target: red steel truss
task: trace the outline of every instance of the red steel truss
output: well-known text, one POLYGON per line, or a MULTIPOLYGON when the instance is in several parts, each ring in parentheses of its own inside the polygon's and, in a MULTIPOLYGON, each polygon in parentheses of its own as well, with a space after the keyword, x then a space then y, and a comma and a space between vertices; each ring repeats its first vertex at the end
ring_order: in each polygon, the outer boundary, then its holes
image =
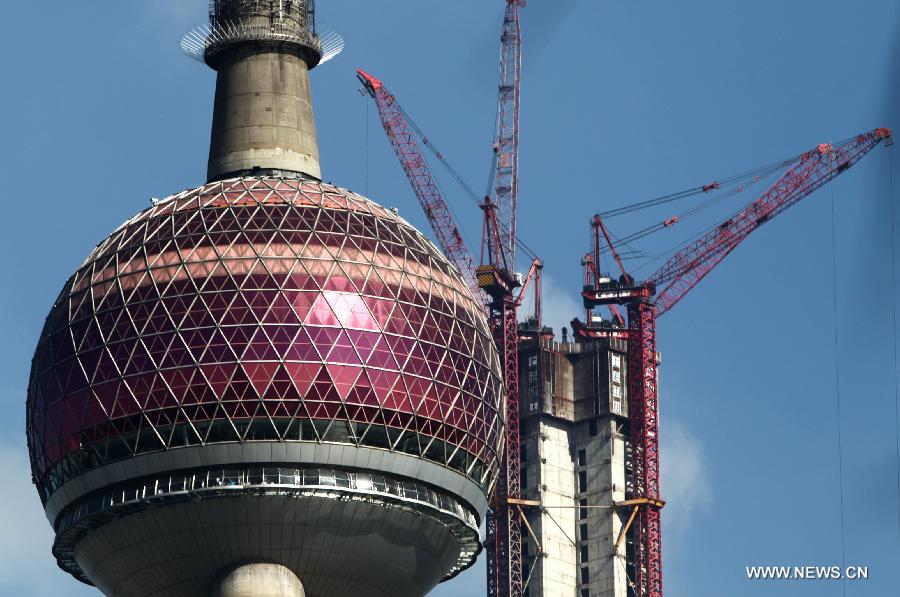
POLYGON ((497 139, 494 149, 494 175, 496 203, 486 200, 481 272, 485 271, 485 264, 493 270, 492 280, 478 278, 481 286, 493 299, 491 306, 491 319, 503 367, 507 406, 506 446, 503 461, 502 482, 497 485, 489 518, 494 524, 487 538, 490 553, 487 568, 487 597, 521 597, 524 590, 521 526, 518 510, 511 507, 510 500, 520 499, 519 413, 518 380, 518 325, 515 300, 512 294, 515 284, 510 273, 515 271, 520 113, 521 47, 522 40, 518 9, 525 4, 525 0, 505 0, 506 5, 501 42, 501 49, 497 139), (486 244, 489 261, 484 261, 486 244), (497 220, 506 225, 498 227, 497 220))
POLYGON ((791 168, 763 195, 748 205, 737 214, 688 246, 669 260, 647 280, 661 289, 655 303, 658 317, 668 311, 679 301, 752 232, 764 223, 783 212, 851 167, 879 143, 891 136, 891 130, 880 128, 836 145, 822 144, 815 149, 804 154, 798 164, 791 168))
POLYGON ((497 139, 495 149, 495 189, 499 221, 508 223, 506 229, 499 231, 510 263, 514 263, 517 221, 518 173, 519 154, 521 55, 522 40, 518 8, 525 5, 525 0, 505 0, 506 4, 505 14, 501 39, 502 43, 501 51, 497 139))
MULTIPOLYGON (((633 539, 634 597, 662 597, 662 559, 660 511, 664 504, 660 492, 659 445, 658 363, 656 349, 656 318, 670 310, 753 231, 846 171, 882 141, 890 142, 891 130, 880 128, 835 145, 823 144, 805 154, 764 194, 726 221, 676 254, 645 282, 636 284, 629 276, 623 275, 619 282, 600 283, 598 273, 587 279, 593 281, 593 287, 582 293, 587 306, 623 304, 628 306, 628 393, 632 475, 628 486, 629 502, 641 507, 631 529, 633 539)), ((599 328, 573 320, 573 331, 586 339, 622 337, 623 330, 614 327, 599 328)), ((614 254, 606 229, 597 215, 592 221, 595 231, 599 228, 614 254)), ((591 256, 592 267, 599 268, 599 255, 591 256)))
POLYGON ((659 429, 658 380, 654 307, 646 300, 633 300, 628 305, 628 327, 629 335, 627 359, 629 408, 632 455, 632 499, 645 499, 649 502, 639 510, 633 529, 635 551, 634 566, 634 580, 637 595, 662 596, 661 525, 659 447, 658 439, 659 429))
POLYGON ((517 299, 512 295, 517 283, 507 264, 502 237, 497 221, 497 205, 487 199, 483 205, 484 217, 483 224, 481 266, 477 268, 478 283, 492 299, 489 305, 490 322, 500 357, 506 396, 506 439, 499 480, 495 488, 487 521, 487 534, 485 544, 488 551, 487 568, 487 593, 489 597, 521 596, 524 590, 520 514, 512 502, 521 498, 518 374, 518 336, 517 299))
POLYGON ((524 583, 521 543, 522 539, 519 512, 510 502, 521 498, 520 471, 519 401, 518 394, 518 348, 517 311, 515 303, 511 298, 506 297, 501 301, 491 305, 491 326, 495 334, 495 340, 500 351, 501 365, 506 385, 506 446, 501 464, 501 473, 488 515, 486 545, 488 552, 487 593, 489 597, 509 595, 522 595, 524 583))
POLYGON ((384 129, 429 222, 439 244, 444 253, 462 274, 476 298, 481 299, 483 295, 476 282, 474 275, 475 268, 472 258, 436 181, 426 161, 410 124, 392 93, 386 88, 380 80, 358 68, 357 75, 366 90, 375 100, 384 129))

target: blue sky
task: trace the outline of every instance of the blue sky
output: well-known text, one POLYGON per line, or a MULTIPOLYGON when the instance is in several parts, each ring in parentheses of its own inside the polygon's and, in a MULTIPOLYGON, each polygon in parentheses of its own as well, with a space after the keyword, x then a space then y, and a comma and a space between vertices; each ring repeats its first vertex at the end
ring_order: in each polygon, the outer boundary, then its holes
MULTIPOLYGON (((888 595, 900 582, 900 540, 891 258, 891 150, 878 149, 850 172, 754 235, 660 323, 664 465, 665 576, 668 597, 888 595), (829 565, 842 563, 840 461, 843 465, 843 549, 847 563, 870 567, 867 583, 746 581, 745 565, 829 565), (841 420, 837 421, 836 362, 839 370, 841 420), (832 252, 832 217, 837 251, 832 252)), ((900 126, 900 14, 891 0, 665 1, 531 0, 523 13, 525 36, 520 235, 546 260, 548 316, 558 327, 576 315, 580 255, 587 249, 588 219, 594 212, 704 183, 878 126, 900 126)), ((7 487, 0 513, 0 594, 31 596, 96 594, 57 571, 49 553, 51 535, 29 480, 24 445, 24 396, 30 358, 46 312, 64 281, 94 244, 153 198, 203 183, 215 74, 177 52, 179 35, 206 17, 203 0, 98 1, 59 4, 35 22, 34 6, 8 2, 6 23, 40 24, 7 28, 1 40, 6 82, 0 105, 4 117, 0 167, 5 184, 3 251, 7 273, 0 294, 3 340, 0 344, 0 459, 7 487)), ((427 226, 366 100, 359 96, 353 70, 359 65, 384 79, 412 115, 477 190, 486 183, 495 95, 501 0, 319 0, 321 18, 346 35, 348 50, 313 75, 324 177, 394 207, 421 229, 427 226)), ((483 594, 483 563, 432 593, 442 597, 483 594)), ((448 182, 445 186, 470 239, 479 237, 478 212, 448 182)), ((609 222, 622 235, 670 215, 663 210, 609 222)), ((686 229, 640 247, 657 252, 685 238, 686 229)))

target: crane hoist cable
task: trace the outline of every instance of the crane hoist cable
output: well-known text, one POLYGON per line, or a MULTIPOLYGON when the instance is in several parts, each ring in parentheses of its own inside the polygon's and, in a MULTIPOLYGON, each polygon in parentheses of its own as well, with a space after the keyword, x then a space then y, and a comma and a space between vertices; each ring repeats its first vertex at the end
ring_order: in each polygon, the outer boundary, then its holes
POLYGON ((371 112, 370 102, 365 101, 365 133, 366 131, 365 141, 366 145, 365 150, 365 170, 364 174, 365 190, 366 196, 369 196, 370 159, 370 110, 371 112))
POLYGON ((765 165, 737 174, 715 180, 707 184, 694 187, 673 193, 626 205, 599 213, 605 220, 618 216, 680 200, 714 191, 744 182, 750 181, 758 177, 764 177, 791 166, 803 158, 803 153, 787 159, 765 165))
POLYGON ((442 153, 430 140, 416 122, 404 108, 397 102, 395 102, 396 107, 410 125, 413 130, 426 147, 438 160, 451 175, 465 192, 471 201, 477 206, 481 204, 481 200, 472 188, 459 173, 447 160, 442 153))
MULTIPOLYGON (((472 189, 465 181, 462 177, 447 161, 442 154, 431 142, 418 125, 395 99, 395 105, 397 109, 403 117, 408 123, 415 134, 451 175, 469 197, 474 199, 476 204, 478 204, 477 197, 472 189)), ((460 228, 461 233, 465 238, 466 245, 470 247, 474 247, 467 234, 460 228)), ((455 211, 448 202, 447 209, 451 211, 454 220, 459 221, 455 211)))
MULTIPOLYGON (((398 101, 396 104, 397 108, 407 121, 412 129, 425 146, 460 186, 467 196, 476 206, 481 207, 482 200, 473 189, 465 180, 461 174, 453 167, 444 155, 432 142, 411 116, 401 106, 398 101)), ((517 236, 515 240, 517 245, 526 255, 532 259, 536 259, 537 255, 528 245, 517 236)), ((502 222, 497 223, 503 231, 508 231, 506 225, 502 222)))
POLYGON ((790 160, 786 160, 768 166, 749 171, 743 175, 722 179, 726 181, 742 180, 747 176, 751 176, 750 180, 735 187, 725 194, 715 196, 710 199, 687 210, 663 222, 659 222, 629 235, 620 238, 612 237, 616 248, 623 246, 649 257, 648 261, 634 268, 634 274, 662 260, 683 249, 692 242, 714 230, 717 225, 711 225, 661 252, 655 253, 637 250, 633 245, 629 244, 658 232, 671 228, 674 223, 683 221, 709 208, 737 195, 741 194, 752 186, 762 183, 768 184, 775 174, 781 174, 784 168, 782 164, 794 163, 790 160))
POLYGON ((661 224, 654 225, 636 233, 623 237, 616 237, 612 232, 610 235, 613 241, 613 245, 619 252, 620 257, 624 260, 646 259, 646 262, 632 269, 634 274, 657 262, 668 257, 686 246, 686 245, 714 229, 715 225, 710 226, 701 230, 685 240, 680 241, 676 244, 661 252, 651 252, 636 247, 630 243, 656 232, 664 230, 668 227, 661 224), (621 251, 622 246, 627 250, 621 251))
MULTIPOLYGON (((497 151, 492 151, 492 155, 486 189, 484 196, 489 197, 493 192, 493 188, 495 183, 499 152, 497 151)), ((495 114, 495 118, 492 135, 491 136, 491 143, 495 143, 497 136, 497 132, 500 125, 500 111, 498 110, 495 114)))
POLYGON ((723 194, 715 194, 709 199, 673 216, 618 239, 618 243, 629 243, 671 228, 676 224, 694 216, 730 198, 737 196, 753 186, 766 181, 782 169, 767 171, 764 176, 756 175, 741 184, 736 186, 723 194))
MULTIPOLYGON (((699 239, 713 232, 719 225, 711 225, 693 235, 685 241, 683 241, 667 250, 657 254, 648 261, 635 268, 632 273, 637 273, 643 270, 649 266, 659 262, 660 260, 667 259, 672 255, 681 251, 699 239)), ((833 146, 824 144, 819 146, 815 151, 829 153, 831 147, 842 147, 854 142, 854 138, 849 138, 833 146)), ((676 268, 670 272, 671 277, 676 277, 685 270, 690 269, 691 264, 687 263, 681 268, 676 268)), ((727 221, 731 221, 744 210, 738 210, 729 217, 727 221)), ((803 158, 810 156, 813 152, 807 152, 800 157, 803 158)))
MULTIPOLYGON (((770 180, 775 174, 779 174, 803 158, 803 154, 797 157, 775 162, 734 175, 706 185, 607 211, 600 214, 622 215, 636 211, 650 208, 701 194, 710 194, 711 198, 666 219, 622 237, 613 237, 614 245, 617 249, 623 247, 629 249, 633 255, 627 259, 639 259, 636 255, 643 254, 651 258, 651 263, 670 255, 701 235, 709 232, 712 228, 703 230, 697 235, 661 253, 651 253, 635 248, 631 243, 667 229, 710 208, 742 193, 753 186, 770 180)), ((636 268, 637 272, 648 264, 636 268)))
POLYGON ((889 219, 891 240, 890 244, 891 252, 891 308, 892 326, 893 370, 895 407, 895 435, 897 496, 898 506, 898 535, 900 535, 900 381, 898 381, 898 350, 897 317, 896 270, 896 231, 894 175, 893 151, 889 153, 889 169, 890 191, 889 201, 890 209, 890 215, 889 219))
MULTIPOLYGON (((840 354, 838 304, 839 295, 838 288, 837 261, 835 185, 831 185, 831 219, 833 306, 835 378, 836 429, 837 441, 840 520, 840 528, 842 569, 846 569, 845 505, 844 492, 844 475, 843 452, 841 393, 841 380, 840 369, 842 360, 840 354)), ((842 577, 842 595, 846 597, 846 579, 842 577)))
MULTIPOLYGON (((757 177, 765 177, 792 166, 804 158, 807 154, 803 153, 788 158, 751 169, 740 173, 715 180, 710 183, 654 198, 626 205, 599 213, 604 220, 617 216, 622 215, 691 197, 699 194, 706 193, 746 181, 750 181, 757 177)), ((834 146, 841 146, 853 140, 852 137, 833 143, 834 146)))
MULTIPOLYGON (((718 227, 720 223, 714 223, 700 230, 689 237, 685 240, 681 241, 665 250, 659 253, 655 253, 649 261, 637 267, 633 272, 636 273, 655 263, 668 258, 673 254, 682 250, 691 243, 709 233, 718 227)), ((739 210, 731 214, 730 219, 740 212, 739 210)))

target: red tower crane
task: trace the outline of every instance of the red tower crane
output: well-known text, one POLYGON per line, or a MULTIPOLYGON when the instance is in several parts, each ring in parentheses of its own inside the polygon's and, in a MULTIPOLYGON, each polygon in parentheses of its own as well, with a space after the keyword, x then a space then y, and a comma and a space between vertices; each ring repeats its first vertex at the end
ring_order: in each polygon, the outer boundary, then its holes
POLYGON ((501 40, 500 76, 496 136, 493 162, 495 201, 487 197, 483 206, 484 216, 481 261, 478 271, 478 284, 492 299, 489 304, 489 318, 500 357, 506 393, 506 438, 500 478, 497 484, 486 523, 487 573, 487 597, 521 597, 524 591, 521 520, 520 437, 518 359, 518 303, 512 293, 517 285, 515 266, 517 219, 522 37, 518 10, 525 5, 525 0, 505 0, 506 5, 501 40))
MULTIPOLYGON (((496 136, 493 150, 492 173, 494 197, 486 197, 482 205, 483 219, 481 265, 476 269, 414 135, 415 127, 382 82, 361 70, 357 73, 366 90, 376 101, 384 128, 443 250, 462 273, 476 294, 485 297, 491 326, 500 357, 506 393, 506 431, 501 470, 486 522, 487 532, 485 544, 488 554, 487 590, 489 597, 521 597, 524 590, 521 527, 521 495, 519 442, 518 351, 518 311, 525 288, 516 296, 513 292, 524 283, 515 273, 518 183, 521 57, 521 32, 518 9, 525 5, 525 0, 505 0, 505 9, 501 43, 500 76, 496 136)), ((535 257, 525 283, 534 278, 536 320, 540 334, 540 275, 543 263, 535 257)))
POLYGON ((358 68, 357 75, 364 88, 375 101, 383 126, 398 159, 409 180, 442 250, 463 276, 475 296, 483 299, 484 295, 476 281, 474 263, 458 227, 434 177, 422 153, 412 125, 394 96, 380 80, 358 68))
POLYGON ((489 595, 521 595, 524 588, 521 551, 520 506, 526 503, 520 499, 519 466, 507 466, 507 462, 519 462, 518 358, 518 311, 528 286, 533 280, 535 291, 535 319, 538 332, 541 328, 540 294, 542 262, 536 257, 523 281, 516 275, 512 264, 516 237, 509 232, 515 222, 516 183, 507 186, 503 181, 517 179, 516 168, 507 166, 511 159, 495 145, 497 199, 486 198, 482 204, 483 220, 482 265, 476 268, 447 204, 423 155, 415 134, 415 126, 380 80, 359 69, 358 77, 371 97, 375 99, 385 131, 435 234, 441 248, 463 275, 475 295, 481 297, 489 309, 490 323, 500 356, 506 391, 506 434, 501 472, 487 519, 488 579, 489 595), (502 205, 506 205, 506 223, 497 219, 502 205))
MULTIPOLYGON (((638 283, 624 272, 619 281, 606 281, 596 274, 589 278, 594 282, 583 291, 585 307, 589 309, 599 305, 626 305, 628 312, 628 392, 632 474, 627 505, 638 509, 632 525, 634 574, 634 596, 639 597, 662 597, 662 557, 660 511, 664 503, 660 495, 658 392, 657 383, 656 318, 670 310, 753 231, 829 182, 852 166, 882 141, 890 144, 890 129, 877 129, 838 144, 823 144, 801 156, 772 187, 736 214, 678 252, 644 282, 638 283)), ((599 268, 600 237, 604 239, 617 263, 622 266, 602 219, 596 215, 593 221, 595 237, 593 267, 599 268)), ((620 332, 573 320, 573 330, 583 338, 605 338, 620 332)))

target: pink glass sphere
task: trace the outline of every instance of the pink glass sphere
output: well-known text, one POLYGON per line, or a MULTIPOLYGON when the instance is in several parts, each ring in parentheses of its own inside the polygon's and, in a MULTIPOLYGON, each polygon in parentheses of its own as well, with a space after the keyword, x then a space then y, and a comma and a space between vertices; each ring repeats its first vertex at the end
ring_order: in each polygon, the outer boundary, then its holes
POLYGON ((281 179, 245 178, 209 184, 168 198, 126 222, 95 249, 66 284, 47 319, 34 359, 28 394, 27 432, 35 479, 45 501, 63 484, 87 471, 142 454, 228 442, 335 442, 410 454, 460 472, 487 492, 496 477, 502 437, 502 394, 498 358, 482 310, 453 266, 423 235, 391 211, 349 191, 317 182, 281 179))

